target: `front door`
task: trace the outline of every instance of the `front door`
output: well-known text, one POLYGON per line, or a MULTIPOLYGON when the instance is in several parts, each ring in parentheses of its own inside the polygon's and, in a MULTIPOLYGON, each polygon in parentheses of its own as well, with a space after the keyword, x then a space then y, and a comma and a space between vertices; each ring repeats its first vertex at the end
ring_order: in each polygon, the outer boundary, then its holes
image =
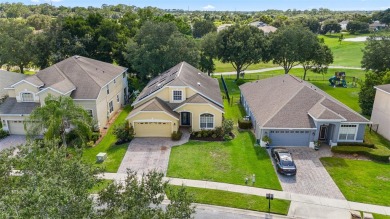
POLYGON ((323 125, 321 126, 320 127, 319 140, 326 140, 327 135, 327 131, 328 127, 323 125))
POLYGON ((184 126, 190 126, 191 124, 191 116, 190 112, 181 112, 181 125, 184 126))

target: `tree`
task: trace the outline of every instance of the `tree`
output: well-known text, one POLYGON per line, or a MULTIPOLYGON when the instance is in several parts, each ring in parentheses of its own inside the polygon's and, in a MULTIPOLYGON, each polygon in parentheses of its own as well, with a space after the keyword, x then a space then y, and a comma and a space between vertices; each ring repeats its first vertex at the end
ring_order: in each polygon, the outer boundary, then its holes
POLYGON ((378 20, 382 23, 384 23, 388 25, 390 25, 390 8, 387 9, 383 11, 379 12, 373 16, 374 18, 378 20))
POLYGON ((327 70, 329 64, 333 63, 333 55, 331 49, 326 45, 325 44, 323 40, 319 40, 317 37, 314 43, 314 41, 309 43, 310 39, 306 40, 307 44, 304 46, 310 47, 312 47, 300 50, 307 53, 301 55, 306 55, 306 56, 301 63, 303 67, 304 71, 303 80, 307 79, 306 78, 307 70, 312 70, 317 73, 325 73, 327 70))
POLYGON ((212 32, 216 32, 217 30, 217 29, 213 22, 208 20, 205 20, 201 21, 195 21, 193 25, 193 28, 192 33, 194 38, 201 38, 208 33, 212 32))
POLYGON ((351 21, 347 24, 346 28, 351 34, 360 33, 368 33, 369 31, 369 24, 364 22, 356 21, 351 21))
POLYGON ((268 15, 263 15, 260 17, 260 21, 266 23, 267 24, 271 24, 273 21, 272 17, 268 15))
POLYGON ((79 153, 69 157, 68 150, 64 147, 58 147, 58 143, 52 140, 40 142, 36 141, 29 142, 24 146, 19 147, 19 153, 15 156, 9 156, 13 152, 10 150, 0 152, 0 189, 0 217, 3 218, 76 218, 87 218, 92 217, 94 210, 94 204, 90 194, 90 189, 96 184, 100 182, 95 175, 100 171, 90 165, 84 164, 79 153), (20 176, 11 176, 12 166, 17 166, 20 172, 20 176))
POLYGON ((324 22, 322 27, 321 32, 323 34, 327 34, 329 31, 330 35, 332 32, 339 33, 341 30, 341 25, 335 20, 328 20, 324 22))
POLYGON ((308 29, 301 26, 293 25, 291 26, 287 26, 280 28, 272 35, 271 44, 271 56, 273 60, 273 63, 282 66, 287 75, 291 69, 291 68, 299 64, 306 63, 311 63, 313 60, 313 50, 319 43, 317 36, 308 29))
POLYGON ((361 84, 361 88, 359 92, 359 106, 360 106, 362 110, 362 114, 365 115, 370 116, 372 112, 374 100, 375 98, 375 91, 376 93, 374 86, 376 86, 382 84, 384 73, 379 73, 367 72, 365 75, 365 79, 363 83, 361 84))
POLYGON ((371 36, 367 39, 365 48, 363 49, 362 68, 365 68, 367 72, 368 71, 371 70, 375 72, 384 72, 389 70, 390 68, 390 36, 386 36, 374 35, 376 36, 371 36))
POLYGON ((207 72, 209 76, 213 73, 215 69, 215 65, 213 60, 217 57, 216 50, 217 37, 217 33, 216 32, 212 32, 207 34, 201 39, 200 45, 201 43, 201 50, 200 61, 199 66, 200 64, 200 70, 204 72, 207 72))
POLYGON ((199 62, 199 50, 198 46, 194 40, 187 37, 178 31, 176 25, 172 23, 159 22, 159 23, 147 21, 141 28, 139 32, 134 39, 129 40, 124 53, 125 60, 130 64, 132 68, 139 73, 139 76, 142 81, 148 80, 148 77, 153 77, 177 64, 182 61, 185 61, 192 65, 197 66, 199 62))
POLYGON ((28 17, 27 18, 27 24, 32 27, 36 30, 40 30, 44 29, 49 26, 50 26, 51 21, 51 17, 46 15, 38 14, 34 14, 28 17))
POLYGON ((240 72, 246 69, 249 65, 257 63, 261 61, 268 61, 268 42, 264 35, 263 31, 262 31, 255 27, 246 25, 242 26, 234 25, 220 32, 217 37, 216 49, 217 53, 217 57, 224 63, 231 63, 237 73, 236 78, 238 81, 240 72))
POLYGON ((120 183, 113 183, 104 190, 99 193, 98 204, 103 207, 98 210, 99 216, 103 218, 186 218, 190 218, 195 211, 194 207, 191 206, 192 200, 183 187, 176 191, 169 187, 167 181, 162 182, 164 174, 153 171, 142 175, 142 178, 139 180, 135 172, 128 171, 128 174, 124 184, 120 183), (165 212, 162 207, 162 202, 166 193, 167 193, 170 199, 170 203, 166 207, 165 212))
POLYGON ((33 110, 29 117, 25 123, 25 129, 26 129, 28 138, 32 138, 44 132, 45 139, 61 139, 62 145, 66 146, 67 144, 66 139, 67 129, 72 128, 72 132, 77 136, 78 136, 82 144, 86 144, 92 134, 92 119, 82 107, 75 104, 72 98, 67 96, 62 96, 56 97, 49 95, 44 100, 45 104, 44 105, 33 110))

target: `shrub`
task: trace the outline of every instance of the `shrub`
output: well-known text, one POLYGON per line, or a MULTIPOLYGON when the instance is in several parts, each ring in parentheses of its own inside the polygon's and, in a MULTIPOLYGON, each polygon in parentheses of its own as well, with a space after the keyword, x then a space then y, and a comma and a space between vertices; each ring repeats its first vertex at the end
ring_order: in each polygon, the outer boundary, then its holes
POLYGON ((224 135, 224 131, 222 127, 216 127, 214 131, 214 132, 217 136, 218 137, 223 137, 224 135))
POLYGON ((180 140, 182 136, 182 132, 180 130, 176 132, 175 130, 171 135, 171 139, 175 141, 176 141, 180 140))
POLYGON ((201 138, 202 137, 202 133, 201 132, 197 132, 196 135, 197 138, 201 138))
POLYGON ((130 127, 128 122, 123 122, 123 123, 116 125, 113 130, 113 133, 116 137, 117 138, 117 142, 120 143, 128 142, 132 140, 134 136, 134 131, 133 127, 130 127))
POLYGON ((336 153, 349 154, 358 154, 367 156, 372 159, 378 161, 385 162, 389 162, 389 158, 390 154, 385 154, 377 152, 377 150, 371 148, 360 146, 336 146, 331 148, 332 152, 336 153))
POLYGON ((238 125, 240 129, 251 129, 252 127, 252 122, 250 120, 246 120, 240 119, 238 121, 238 125))
POLYGON ((201 130, 201 136, 205 138, 206 138, 210 135, 210 131, 208 130, 201 130))
POLYGON ((210 136, 214 139, 218 137, 217 136, 216 134, 212 134, 212 136, 210 136))
POLYGON ((3 130, 4 129, 0 129, 0 139, 2 139, 8 136, 10 134, 8 132, 3 130))
POLYGON ((341 146, 358 146, 370 148, 376 148, 374 144, 365 143, 355 142, 340 142, 336 145, 341 146))
POLYGON ((262 139, 262 141, 268 143, 268 144, 272 144, 272 140, 269 136, 265 135, 264 135, 262 139))
POLYGON ((228 134, 227 134, 223 136, 224 141, 227 141, 232 140, 232 137, 228 134))
POLYGON ((94 147, 94 141, 90 141, 87 143, 87 147, 94 147))
POLYGON ((89 139, 95 143, 99 138, 100 136, 100 133, 98 132, 93 132, 91 136, 91 139, 89 139))
POLYGON ((231 133, 233 129, 234 124, 233 120, 229 119, 225 119, 222 124, 223 134, 225 135, 231 133))

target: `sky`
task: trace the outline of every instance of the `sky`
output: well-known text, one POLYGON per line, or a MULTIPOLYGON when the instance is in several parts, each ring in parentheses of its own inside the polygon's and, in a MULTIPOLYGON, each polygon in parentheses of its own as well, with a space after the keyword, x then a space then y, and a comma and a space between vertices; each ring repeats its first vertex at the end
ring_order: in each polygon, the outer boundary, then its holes
POLYGON ((59 5, 75 7, 76 6, 86 7, 90 6, 99 7, 104 4, 112 5, 121 4, 134 5, 138 7, 152 6, 164 9, 173 9, 221 11, 260 11, 270 9, 278 9, 282 10, 293 9, 297 9, 302 10, 316 8, 327 8, 333 10, 382 10, 390 8, 390 0, 239 0, 194 0, 190 1, 180 0, 0 0, 0 2, 21 2, 28 5, 33 4, 46 3, 50 3, 56 6, 61 6, 59 5))

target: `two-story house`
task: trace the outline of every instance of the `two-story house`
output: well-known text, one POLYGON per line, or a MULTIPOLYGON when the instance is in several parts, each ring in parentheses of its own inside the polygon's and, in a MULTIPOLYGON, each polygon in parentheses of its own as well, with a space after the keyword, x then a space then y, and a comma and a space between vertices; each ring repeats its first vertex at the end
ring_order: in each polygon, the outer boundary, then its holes
POLYGON ((35 108, 43 105, 45 98, 50 94, 56 96, 62 95, 71 97, 75 103, 83 107, 97 121, 99 128, 103 128, 109 120, 120 108, 126 102, 128 90, 126 68, 80 56, 73 56, 40 71, 36 74, 23 79, 5 89, 8 91, 8 97, 0 107, 0 118, 3 125, 3 129, 9 131, 10 134, 15 134, 24 135, 25 133, 23 122, 35 108))
POLYGON ((376 129, 378 132, 386 138, 390 140, 390 84, 387 84, 383 85, 375 86, 376 92, 371 118, 371 120, 373 124, 378 125, 376 129))
POLYGON ((170 137, 173 131, 178 131, 179 127, 189 127, 195 131, 205 129, 213 129, 222 125, 224 110, 223 103, 220 91, 218 80, 210 77, 194 67, 185 62, 184 61, 164 72, 149 82, 133 103, 134 108, 127 118, 131 126, 135 128, 135 137, 170 137))

